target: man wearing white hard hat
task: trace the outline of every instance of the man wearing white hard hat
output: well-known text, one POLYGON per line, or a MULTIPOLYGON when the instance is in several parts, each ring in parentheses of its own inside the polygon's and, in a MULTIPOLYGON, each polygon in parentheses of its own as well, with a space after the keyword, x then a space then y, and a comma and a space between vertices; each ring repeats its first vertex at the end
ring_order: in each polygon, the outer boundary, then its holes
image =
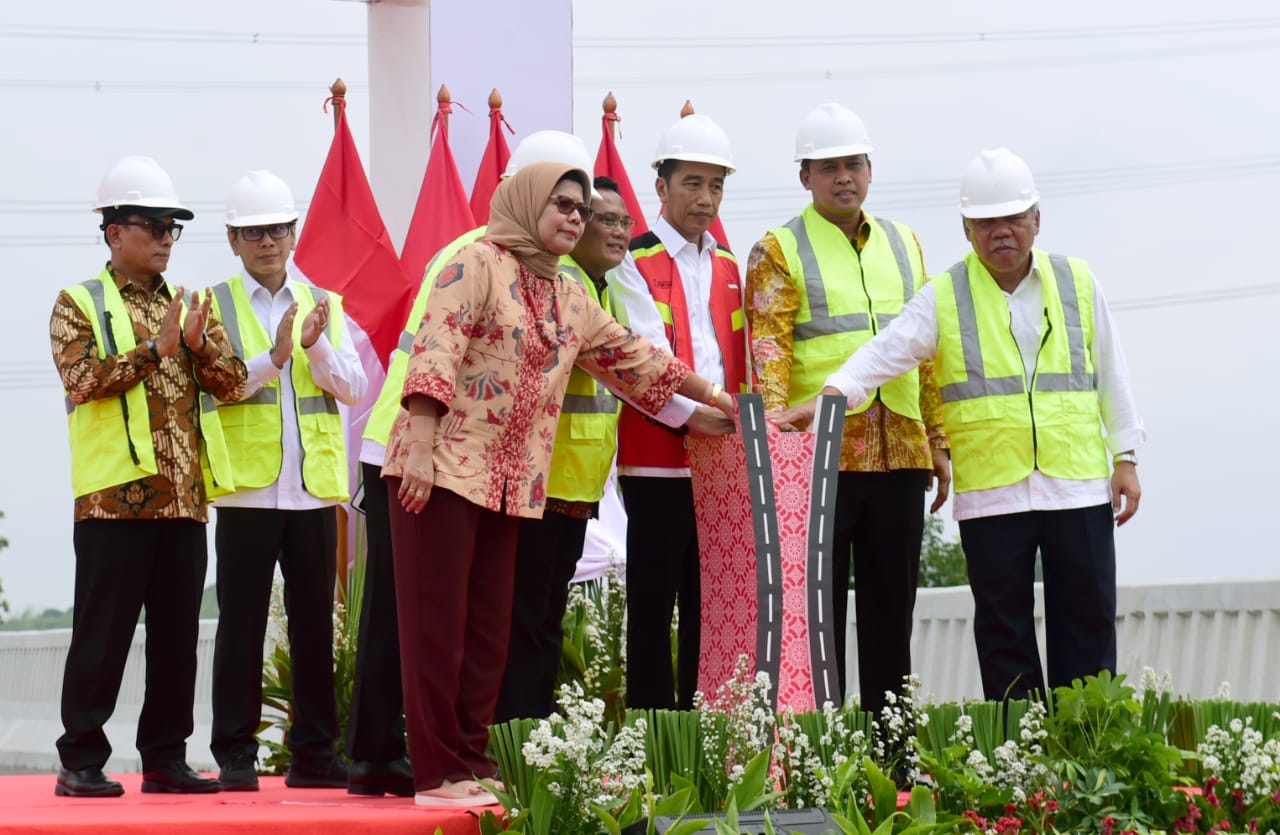
MULTIPOLYGON (((1039 195, 1028 164, 1004 148, 980 152, 969 164, 961 183, 960 214, 973 251, 918 292, 891 328, 864 346, 827 381, 823 393, 844 395, 855 408, 878 386, 926 360, 934 359, 954 471, 954 514, 959 523, 975 604, 975 636, 985 696, 989 699, 1019 698, 1116 667, 1114 526, 1126 523, 1138 509, 1140 494, 1135 451, 1147 438, 1133 398, 1127 366, 1105 298, 1086 261, 1033 248, 1040 229, 1039 195), (1048 676, 1043 675, 1035 634, 1033 585, 1037 550, 1043 566, 1048 676)), ((813 407, 807 403, 775 417, 780 423, 792 423, 813 407)))
POLYGON ((123 795, 123 786, 102 773, 112 748, 102 728, 113 711, 139 615, 145 607, 147 681, 136 741, 143 769, 142 792, 195 793, 219 791, 218 782, 195 773, 186 763, 186 741, 192 731, 199 612, 207 561, 206 531, 209 491, 233 483, 213 399, 238 400, 246 383, 246 367, 233 353, 220 324, 211 316, 209 295, 187 299, 163 277, 173 246, 193 213, 181 204, 168 174, 150 157, 121 158, 102 178, 95 207, 111 257, 96 277, 62 290, 52 312, 50 331, 53 357, 65 390, 71 450, 76 566, 73 628, 63 683, 61 713, 65 731, 57 743, 61 764, 54 792, 61 796, 104 797, 123 795))
MULTIPOLYGON (((813 199, 800 215, 769 231, 753 249, 748 260, 746 302, 757 374, 766 409, 772 411, 812 399, 847 356, 888 326, 926 282, 923 254, 916 235, 903 223, 871 215, 864 207, 872 177, 871 142, 861 118, 840 104, 827 103, 809 112, 798 126, 795 147, 800 182, 813 199)), ((936 474, 939 488, 931 509, 936 513, 949 495, 950 467, 933 364, 928 361, 879 387, 845 416, 833 537, 833 617, 841 694, 846 693, 846 624, 850 567, 854 576, 861 709, 879 714, 887 691, 898 692, 911 669, 910 643, 923 529, 925 494, 936 474)))
MULTIPOLYGON (((435 279, 461 248, 485 235, 486 226, 480 226, 457 237, 431 258, 387 370, 387 376, 366 425, 360 454, 362 485, 361 509, 365 514, 367 536, 366 573, 356 671, 347 736, 347 754, 353 759, 347 791, 361 795, 414 795, 412 771, 405 755, 402 688, 388 500, 380 472, 386 455, 385 446, 400 408, 410 351, 435 279)), ((544 161, 561 162, 589 172, 591 161, 582 139, 560 130, 542 130, 527 135, 514 150, 503 176, 510 177, 527 164, 544 161)))
POLYGON ((730 143, 724 131, 706 115, 694 114, 673 123, 661 136, 653 164, 662 214, 649 232, 632 240, 630 255, 617 272, 617 298, 626 307, 632 329, 674 353, 717 386, 707 405, 677 396, 655 419, 627 405, 620 418, 617 465, 627 518, 627 704, 635 708, 690 708, 697 685, 700 646, 701 578, 692 484, 682 431, 721 435, 733 430, 732 422, 712 406, 722 390, 733 395, 749 390, 748 347, 738 260, 707 231, 718 213, 727 176, 734 172, 730 143), (677 602, 679 606, 677 671, 673 678, 669 631, 677 602))
POLYGON ((338 405, 353 406, 368 386, 338 295, 299 280, 290 259, 299 215, 289 186, 269 171, 255 170, 236 180, 226 207, 227 240, 244 267, 239 275, 212 288, 214 312, 223 323, 232 346, 249 371, 244 399, 217 406, 232 463, 235 491, 218 499, 216 528, 218 621, 213 664, 211 749, 220 766, 220 782, 226 791, 257 791, 257 732, 261 719, 261 655, 276 564, 283 574, 291 662, 292 718, 286 741, 292 759, 284 783, 293 788, 347 787, 347 770, 335 753, 338 722, 333 680, 332 617, 337 547, 336 506, 350 496, 344 417, 338 405))

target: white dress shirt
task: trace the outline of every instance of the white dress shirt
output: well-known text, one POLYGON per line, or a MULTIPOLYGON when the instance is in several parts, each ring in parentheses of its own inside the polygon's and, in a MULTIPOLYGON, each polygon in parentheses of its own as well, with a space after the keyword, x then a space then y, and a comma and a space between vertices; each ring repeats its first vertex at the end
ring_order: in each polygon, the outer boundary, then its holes
MULTIPOLYGON (((699 244, 689 242, 663 217, 659 217, 651 228, 674 262, 679 273, 687 304, 695 373, 711 381, 725 383, 724 365, 710 310, 713 275, 713 254, 716 244, 714 237, 705 231, 699 244)), ((611 298, 626 308, 630 329, 644 336, 660 347, 673 352, 655 302, 632 256, 628 253, 621 265, 609 274, 611 298)), ((672 428, 683 426, 700 403, 678 394, 654 417, 672 428)), ((671 468, 624 466, 619 468, 619 474, 667 477, 688 477, 689 468, 671 468)))
MULTIPOLYGON (((935 355, 939 346, 934 284, 926 284, 908 303, 893 324, 865 345, 825 382, 847 396, 851 408, 861 404, 874 389, 935 355)), ((1091 351, 1106 443, 1112 453, 1137 449, 1146 441, 1146 432, 1136 410, 1127 364, 1107 305, 1099 284, 1093 276, 1094 333, 1091 351)), ((956 493, 953 502, 954 519, 962 520, 1021 512, 1081 508, 1111 502, 1110 479, 1077 480, 1053 478, 1035 469, 1028 477, 1012 485, 956 493)), ((1011 315, 1011 330, 1023 359, 1026 380, 1034 378, 1044 316, 1042 278, 1034 262, 1030 272, 1011 293, 1004 293, 1011 315)))
MULTIPOLYGON (((310 510, 338 504, 336 499, 320 499, 307 492, 303 486, 296 399, 292 381, 292 357, 280 368, 276 367, 268 351, 244 359, 248 374, 245 397, 255 394, 265 385, 278 378, 280 382, 279 400, 282 419, 282 462, 280 475, 274 483, 262 488, 246 488, 216 499, 216 506, 294 510, 310 510)), ((351 323, 348 319, 340 348, 334 349, 325 332, 305 351, 313 380, 320 387, 338 399, 345 426, 347 409, 362 397, 367 387, 366 376, 350 336, 351 323)), ((298 274, 290 259, 283 286, 274 296, 250 274, 243 274, 243 285, 256 316, 273 343, 279 323, 294 302, 293 284, 298 281, 298 274)))

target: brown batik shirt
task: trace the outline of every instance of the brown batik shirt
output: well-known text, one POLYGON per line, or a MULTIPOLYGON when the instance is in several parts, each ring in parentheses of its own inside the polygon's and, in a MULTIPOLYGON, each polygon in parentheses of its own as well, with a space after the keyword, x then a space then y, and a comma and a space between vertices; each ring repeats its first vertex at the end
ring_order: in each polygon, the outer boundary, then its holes
POLYGON ((69 400, 77 404, 97 399, 116 397, 140 383, 144 385, 158 473, 74 498, 74 521, 93 519, 190 519, 207 522, 207 500, 200 463, 199 404, 202 389, 225 402, 241 399, 248 376, 243 362, 234 355, 221 324, 210 318, 206 330, 208 341, 202 353, 191 352, 182 341, 178 353, 162 359, 145 341, 157 336, 173 295, 161 275, 149 291, 111 272, 132 322, 137 348, 100 359, 92 325, 66 290, 59 294, 50 321, 51 352, 69 400))

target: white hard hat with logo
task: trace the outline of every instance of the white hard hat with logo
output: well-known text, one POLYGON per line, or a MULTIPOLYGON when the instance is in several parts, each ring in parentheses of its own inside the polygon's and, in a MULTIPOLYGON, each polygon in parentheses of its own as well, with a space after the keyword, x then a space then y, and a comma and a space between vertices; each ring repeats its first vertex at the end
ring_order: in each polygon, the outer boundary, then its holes
POLYGON ((708 116, 696 113, 684 117, 671 125, 660 138, 652 167, 656 170, 666 160, 670 159, 711 164, 724 167, 727 175, 734 173, 733 155, 727 134, 708 116))
POLYGON ((872 153, 873 149, 868 133, 861 119, 852 111, 837 103, 825 103, 809 112, 802 120, 796 134, 795 161, 840 158, 872 153))
POLYGON ((281 178, 266 170, 254 170, 240 177, 234 184, 226 206, 226 222, 229 227, 238 228, 275 225, 295 222, 299 216, 291 190, 281 178))
POLYGON ((556 162, 571 166, 591 174, 593 167, 584 142, 575 135, 560 130, 542 130, 530 134, 520 141, 511 156, 503 176, 505 178, 513 176, 526 165, 537 162, 556 162))
POLYGON ((1005 147, 980 151, 969 163, 961 182, 960 210, 963 217, 974 219, 995 218, 1019 214, 1037 204, 1040 199, 1030 168, 1026 162, 1005 147))
POLYGON ((97 197, 93 210, 99 213, 124 206, 129 206, 168 211, 164 212, 178 219, 189 220, 194 217, 193 213, 181 204, 171 178, 152 157, 140 156, 126 156, 117 161, 105 174, 97 189, 97 197))

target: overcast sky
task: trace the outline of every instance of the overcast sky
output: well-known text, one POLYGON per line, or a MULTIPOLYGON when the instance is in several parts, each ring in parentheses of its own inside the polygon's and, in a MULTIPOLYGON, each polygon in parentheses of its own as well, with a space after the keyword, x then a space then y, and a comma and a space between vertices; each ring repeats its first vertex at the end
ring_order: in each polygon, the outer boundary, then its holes
MULTIPOLYGON (((1273 85, 1280 72, 1280 15, 1262 0, 1059 4, 926 2, 889 4, 651 1, 640 16, 625 4, 574 2, 574 128, 593 151, 599 140, 600 100, 611 89, 620 101, 622 153, 646 209, 655 210, 650 163, 656 140, 687 98, 729 131, 739 170, 727 183, 722 213, 730 242, 742 257, 765 230, 789 219, 807 202, 791 162, 795 123, 819 102, 840 101, 863 116, 876 147, 869 211, 909 223, 919 234, 930 270, 943 270, 967 251, 956 207, 959 174, 977 149, 1006 144, 1031 163, 1043 194, 1041 247, 1088 258, 1113 306, 1151 442, 1139 455, 1144 496, 1141 511, 1118 535, 1120 582, 1276 577, 1277 548, 1270 500, 1280 456, 1270 442, 1280 418, 1272 334, 1280 297, 1275 265, 1276 214, 1269 200, 1280 185, 1279 107, 1273 85)), ((332 133, 320 106, 334 76, 344 76, 353 99, 367 95, 364 4, 331 0, 222 1, 209 4, 67 0, 42 4, 6 3, 0 15, 0 102, 4 109, 0 252, 8 262, 7 296, 0 308, 0 376, 5 430, 0 435, 0 533, 11 545, 0 553, 0 580, 14 609, 68 606, 72 597, 71 499, 65 413, 47 342, 47 317, 59 288, 94 276, 106 256, 90 207, 97 182, 111 161, 126 153, 153 154, 174 177, 180 196, 198 213, 174 251, 169 277, 190 287, 208 286, 238 270, 221 233, 223 204, 232 180, 249 168, 269 167, 291 183, 301 202, 309 199, 332 133)), ((455 145, 464 182, 470 185, 481 147, 455 145)), ((368 125, 354 106, 351 126, 367 157, 368 125)), ((486 122, 483 100, 454 117, 486 122)), ((522 123, 517 136, 553 125, 522 123)), ((479 29, 458 34, 483 43, 479 29)))

